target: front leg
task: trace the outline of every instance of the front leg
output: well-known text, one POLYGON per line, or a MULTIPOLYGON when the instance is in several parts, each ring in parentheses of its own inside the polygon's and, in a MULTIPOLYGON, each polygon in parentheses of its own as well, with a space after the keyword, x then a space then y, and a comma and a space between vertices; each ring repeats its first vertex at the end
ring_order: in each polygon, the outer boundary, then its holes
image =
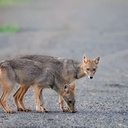
POLYGON ((59 95, 59 102, 60 108, 63 112, 67 112, 68 110, 69 109, 65 109, 64 105, 64 101, 62 97, 59 95))
POLYGON ((44 106, 43 95, 42 90, 43 92, 43 88, 40 92, 40 97, 39 95, 40 103, 40 108, 42 111, 43 112, 47 112, 47 111, 44 106))
POLYGON ((44 112, 47 110, 44 108, 43 97, 42 92, 43 88, 39 87, 38 85, 34 85, 34 94, 35 98, 36 110, 38 112, 44 112))

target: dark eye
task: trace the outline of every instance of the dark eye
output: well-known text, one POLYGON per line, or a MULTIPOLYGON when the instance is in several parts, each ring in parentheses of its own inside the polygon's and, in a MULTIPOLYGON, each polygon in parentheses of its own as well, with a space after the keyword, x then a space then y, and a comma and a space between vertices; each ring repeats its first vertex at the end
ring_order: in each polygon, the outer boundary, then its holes
POLYGON ((94 71, 96 71, 95 67, 93 70, 94 71))
POLYGON ((91 69, 87 68, 87 72, 88 71, 91 69))

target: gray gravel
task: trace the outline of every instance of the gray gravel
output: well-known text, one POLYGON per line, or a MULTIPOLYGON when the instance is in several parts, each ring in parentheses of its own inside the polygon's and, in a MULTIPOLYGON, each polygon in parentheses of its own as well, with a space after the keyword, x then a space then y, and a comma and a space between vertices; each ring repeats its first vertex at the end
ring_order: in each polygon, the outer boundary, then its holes
MULTIPOLYGON (((64 1, 56 0, 53 1, 49 0, 31 0, 14 6, 4 7, 0 7, 0 25, 5 24, 17 24, 21 26, 21 31, 17 33, 0 33, 0 60, 1 60, 23 54, 45 54, 60 57, 71 58, 77 60, 81 60, 84 53, 86 53, 91 59, 97 56, 101 56, 99 68, 93 80, 90 80, 86 77, 76 81, 77 86, 76 89, 76 103, 77 113, 62 113, 59 108, 58 99, 58 95, 53 90, 47 89, 44 92, 45 105, 49 113, 37 113, 36 114, 32 87, 26 94, 24 99, 25 105, 33 111, 29 112, 18 112, 14 114, 8 114, 4 112, 2 108, 0 108, 0 127, 8 128, 9 127, 24 127, 28 128, 43 127, 75 127, 98 128, 128 128, 128 1, 126 0, 62 0, 64 1)), ((8 99, 8 103, 10 107, 15 109, 12 96, 18 86, 16 86, 8 99)), ((1 87, 0 92, 1 94, 1 87)))

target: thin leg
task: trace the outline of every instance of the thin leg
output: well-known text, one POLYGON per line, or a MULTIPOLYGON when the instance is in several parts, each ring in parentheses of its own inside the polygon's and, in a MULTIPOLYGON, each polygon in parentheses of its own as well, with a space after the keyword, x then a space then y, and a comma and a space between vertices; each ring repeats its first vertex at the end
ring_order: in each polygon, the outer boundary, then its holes
POLYGON ((42 112, 47 112, 44 106, 43 95, 42 93, 43 89, 40 91, 40 96, 39 97, 40 101, 40 105, 42 112))
POLYGON ((7 113, 13 113, 14 111, 10 109, 6 102, 7 99, 14 87, 14 85, 10 84, 11 85, 2 84, 2 94, 0 100, 2 106, 7 113))
POLYGON ((64 102, 61 96, 59 94, 59 102, 60 108, 63 112, 64 110, 64 102))
POLYGON ((22 86, 19 86, 19 87, 16 92, 15 92, 13 96, 14 102, 15 105, 18 111, 21 111, 23 109, 21 108, 20 107, 18 101, 18 97, 19 95, 22 91, 22 86))
POLYGON ((42 90, 44 88, 39 87, 38 85, 34 85, 34 94, 35 98, 36 110, 38 112, 44 112, 47 110, 45 110, 43 101, 42 90))
POLYGON ((13 96, 14 98, 14 102, 16 106, 18 111, 30 111, 30 109, 26 108, 23 102, 23 98, 25 94, 30 86, 24 85, 20 85, 18 89, 13 96), (19 102, 19 103, 18 104, 18 102, 19 102))
POLYGON ((30 109, 25 107, 25 106, 23 102, 23 98, 25 94, 29 88, 31 86, 24 85, 26 86, 21 86, 21 92, 18 96, 18 101, 21 107, 22 111, 30 111, 30 109))
POLYGON ((65 109, 64 105, 64 101, 62 97, 59 95, 59 100, 60 108, 63 112, 67 112, 68 110, 69 109, 65 109))
POLYGON ((39 99, 41 89, 37 86, 39 85, 35 85, 33 86, 34 88, 34 95, 35 99, 36 109, 37 112, 41 112, 40 105, 40 97, 39 99))

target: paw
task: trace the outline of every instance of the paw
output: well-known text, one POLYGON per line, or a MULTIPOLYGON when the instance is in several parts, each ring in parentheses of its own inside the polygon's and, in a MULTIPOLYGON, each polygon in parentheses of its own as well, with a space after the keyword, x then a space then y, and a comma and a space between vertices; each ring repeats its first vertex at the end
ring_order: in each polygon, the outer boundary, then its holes
POLYGON ((69 112, 68 108, 62 108, 62 111, 65 112, 69 112))
POLYGON ((22 111, 27 112, 31 111, 31 109, 27 108, 26 108, 22 111))
POLYGON ((21 108, 17 108, 17 111, 23 111, 23 109, 21 108))
POLYGON ((13 110, 7 110, 6 112, 10 114, 15 113, 17 113, 13 110))
POLYGON ((42 108, 42 112, 48 113, 48 111, 44 108, 42 108))
POLYGON ((37 113, 41 113, 43 111, 37 110, 36 111, 37 113))
POLYGON ((32 111, 28 108, 17 108, 17 111, 22 111, 27 112, 32 111))

